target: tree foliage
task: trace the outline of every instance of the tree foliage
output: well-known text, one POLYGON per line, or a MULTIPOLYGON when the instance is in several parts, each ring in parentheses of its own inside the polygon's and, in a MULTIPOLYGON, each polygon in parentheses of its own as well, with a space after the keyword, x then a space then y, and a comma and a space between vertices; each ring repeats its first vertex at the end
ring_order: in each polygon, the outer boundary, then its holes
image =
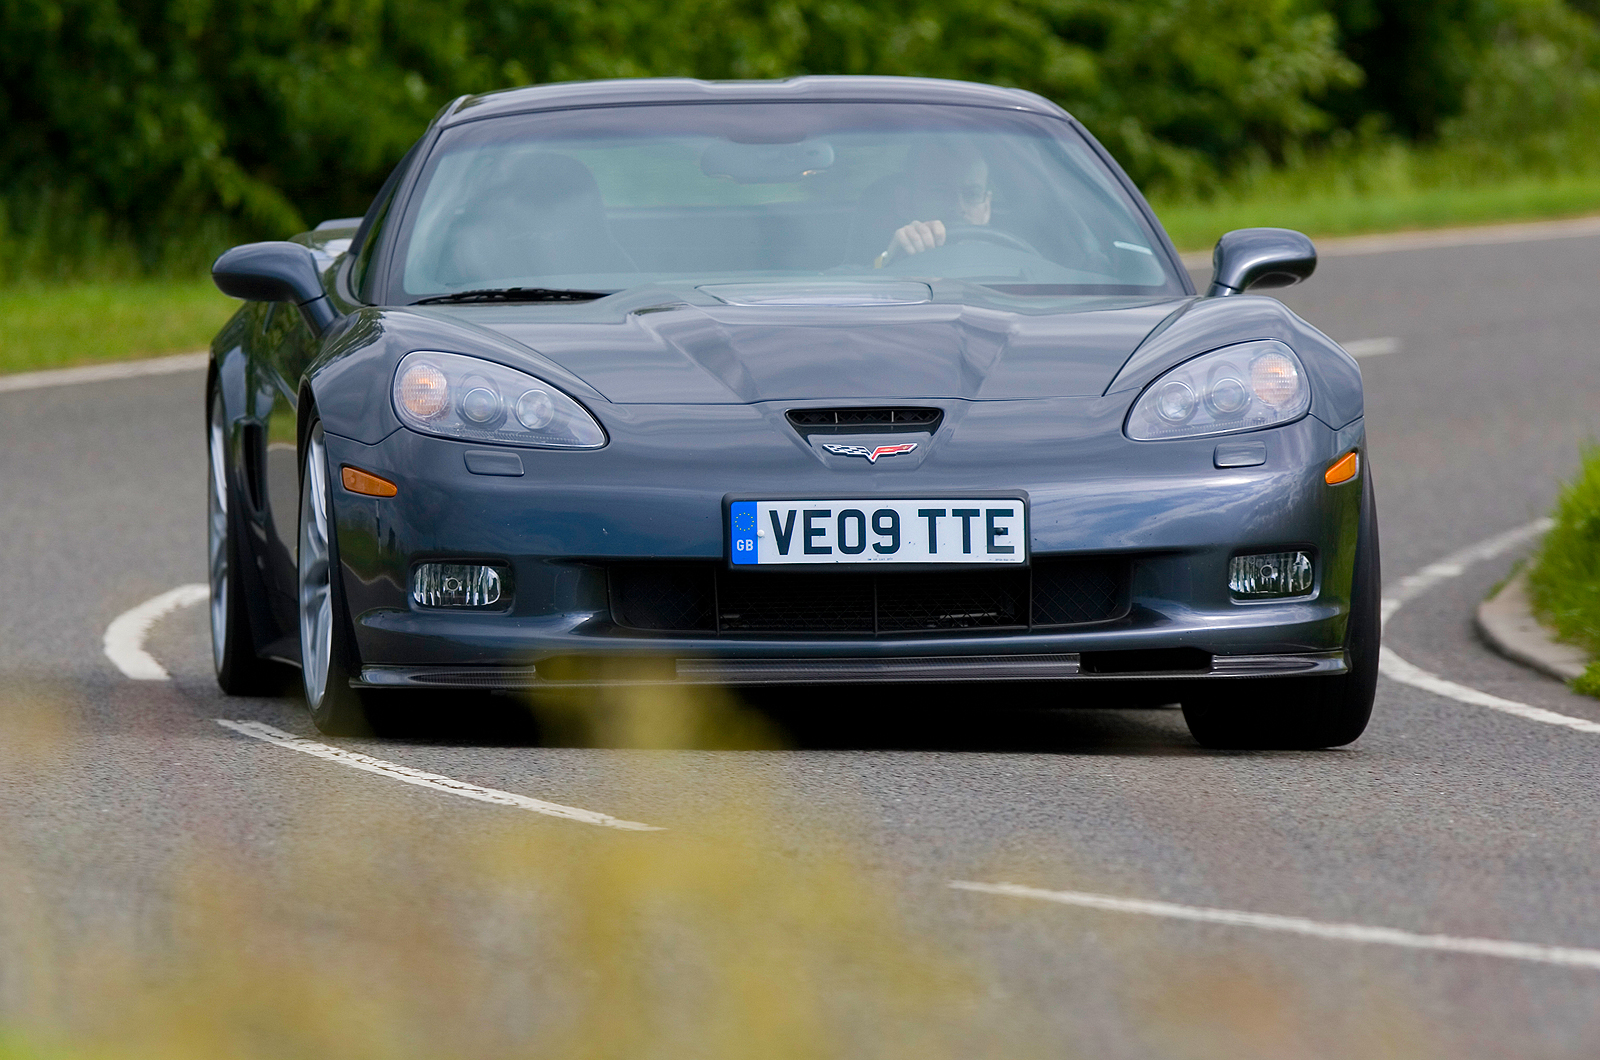
POLYGON ((321 218, 361 212, 386 172, 440 106, 461 93, 560 80, 659 75, 759 79, 806 73, 879 73, 960 78, 1026 87, 1054 99, 1084 120, 1142 183, 1200 189, 1243 162, 1283 157, 1374 112, 1405 135, 1434 135, 1473 109, 1506 120, 1528 93, 1554 96, 1546 109, 1577 108, 1572 71, 1594 78, 1594 23, 1559 0, 324 0, 0 0, 0 196, 14 229, 42 210, 89 215, 152 246, 222 219, 239 234, 280 234, 321 218), (1485 67, 1500 71, 1492 85, 1478 75, 1485 67))

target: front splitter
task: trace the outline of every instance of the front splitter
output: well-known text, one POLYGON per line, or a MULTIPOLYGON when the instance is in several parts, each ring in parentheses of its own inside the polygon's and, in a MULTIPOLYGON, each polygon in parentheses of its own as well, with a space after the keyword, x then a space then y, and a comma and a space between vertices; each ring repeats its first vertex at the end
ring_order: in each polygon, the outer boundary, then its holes
POLYGON ((1107 673, 1083 670, 1080 654, 930 657, 887 659, 736 659, 701 657, 660 660, 647 677, 599 676, 588 680, 540 673, 538 667, 429 667, 367 666, 356 686, 374 688, 449 688, 498 690, 669 685, 757 686, 762 685, 1033 681, 1132 681, 1254 678, 1341 674, 1349 671, 1344 650, 1314 653, 1214 656, 1207 669, 1122 672, 1107 673))

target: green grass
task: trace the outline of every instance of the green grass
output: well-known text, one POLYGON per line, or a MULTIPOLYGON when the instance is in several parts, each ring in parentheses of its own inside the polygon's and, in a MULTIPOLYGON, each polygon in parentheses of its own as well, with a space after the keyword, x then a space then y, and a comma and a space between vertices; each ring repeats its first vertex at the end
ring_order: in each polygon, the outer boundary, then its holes
POLYGON ((50 286, 34 284, 0 293, 0 373, 12 373, 206 349, 214 334, 240 304, 220 294, 208 279, 103 281, 50 286))
POLYGON ((1184 250, 1209 248, 1223 232, 1242 227, 1273 226, 1293 228, 1317 237, 1474 225, 1575 216, 1600 212, 1600 154, 1587 138, 1542 154, 1465 140, 1423 147, 1381 138, 1354 140, 1274 166, 1263 162, 1236 173, 1209 194, 1154 194, 1151 199, 1175 243, 1184 250))
POLYGON ((1600 212, 1600 175, 1551 180, 1529 179, 1485 186, 1409 188, 1373 193, 1350 187, 1326 186, 1297 187, 1289 180, 1267 182, 1260 187, 1207 202, 1161 202, 1152 203, 1175 244, 1182 250, 1208 250, 1222 233, 1237 228, 1265 226, 1292 228, 1320 237, 1579 216, 1600 212))
POLYGON ((1530 596, 1535 613, 1554 628, 1562 639, 1580 646, 1597 658, 1586 673, 1572 683, 1575 690, 1600 697, 1600 446, 1590 446, 1583 454, 1582 466, 1577 476, 1563 487, 1554 512, 1555 525, 1547 535, 1530 568, 1528 578, 1530 596))

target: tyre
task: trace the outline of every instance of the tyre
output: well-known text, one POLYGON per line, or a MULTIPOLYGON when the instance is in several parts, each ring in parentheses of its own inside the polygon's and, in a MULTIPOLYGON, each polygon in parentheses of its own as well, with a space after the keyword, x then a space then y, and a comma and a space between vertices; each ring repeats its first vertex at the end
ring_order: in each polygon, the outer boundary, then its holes
POLYGON ((1307 749, 1339 746, 1353 742, 1361 735, 1369 721, 1376 688, 1379 661, 1381 586, 1378 532, 1370 470, 1364 478, 1346 646, 1350 669, 1339 676, 1210 682, 1194 690, 1181 704, 1191 735, 1203 746, 1219 749, 1307 749))
POLYGON ((243 515, 237 502, 239 497, 228 469, 228 435, 224 405, 220 390, 213 389, 209 403, 208 426, 207 530, 210 628, 215 676, 224 694, 250 696, 275 695, 284 689, 286 675, 282 667, 257 656, 248 603, 240 581, 246 568, 239 525, 243 515))
POLYGON ((350 685, 361 670, 343 592, 332 507, 331 484, 322 425, 314 421, 308 436, 302 464, 298 550, 297 607, 304 693, 313 722, 321 732, 332 735, 359 735, 369 733, 366 694, 350 685))

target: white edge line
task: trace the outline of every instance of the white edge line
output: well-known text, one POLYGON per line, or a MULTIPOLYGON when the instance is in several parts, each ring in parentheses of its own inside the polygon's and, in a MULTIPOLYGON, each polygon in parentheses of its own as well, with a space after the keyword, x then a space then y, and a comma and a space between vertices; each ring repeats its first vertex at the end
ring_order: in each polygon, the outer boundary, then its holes
POLYGON ((1462 574, 1469 566, 1495 557, 1547 532, 1555 523, 1546 516, 1454 552, 1401 579, 1383 604, 1385 620, 1404 603, 1429 590, 1439 583, 1462 574))
POLYGON ((1563 727, 1589 734, 1600 734, 1600 723, 1503 698, 1447 680, 1420 668, 1399 656, 1386 646, 1380 649, 1380 671, 1390 679, 1468 704, 1485 707, 1529 720, 1563 727))
POLYGON ((1336 941, 1381 944, 1407 948, 1494 957, 1600 970, 1600 950, 1437 934, 1424 934, 1392 928, 1313 920, 1305 918, 1183 905, 1167 902, 1124 898, 1084 892, 1050 890, 1009 883, 986 883, 956 880, 948 883, 954 889, 1012 897, 1027 898, 1092 909, 1290 933, 1336 941))
POLYGON ((598 826, 631 831, 662 831, 659 827, 620 819, 603 813, 563 805, 473 784, 298 737, 260 722, 219 719, 217 724, 240 734, 281 747, 413 785, 482 802, 521 809, 544 815, 598 826))
POLYGON ((197 370, 206 367, 211 354, 203 351, 149 359, 106 363, 6 375, 0 375, 0 393, 70 385, 103 382, 197 370))
POLYGON ((204 584, 185 584, 158 595, 119 615, 108 626, 103 637, 104 653, 124 675, 134 680, 161 681, 171 679, 167 670, 144 649, 144 641, 155 621, 177 609, 209 599, 209 587, 204 584))
MULTIPOLYGON (((658 831, 656 826, 623 820, 606 814, 558 804, 472 784, 335 747, 306 740, 259 722, 216 719, 218 724, 252 738, 418 786, 483 802, 511 807, 598 826, 635 831, 658 831)), ((123 674, 134 680, 153 681, 170 680, 169 672, 143 648, 144 640, 155 621, 177 609, 207 600, 210 592, 206 584, 186 584, 163 593, 127 611, 112 621, 104 636, 104 652, 123 674)))
MULTIPOLYGON (((1554 725, 1589 734, 1600 734, 1600 723, 1507 699, 1450 681, 1415 665, 1385 646, 1380 648, 1379 671, 1392 680, 1467 704, 1488 708, 1531 721, 1554 725)), ((1404 603, 1444 581, 1461 575, 1470 565, 1495 557, 1547 532, 1554 524, 1550 518, 1541 518, 1453 553, 1400 580, 1393 595, 1382 600, 1381 618, 1385 626, 1404 603)))

